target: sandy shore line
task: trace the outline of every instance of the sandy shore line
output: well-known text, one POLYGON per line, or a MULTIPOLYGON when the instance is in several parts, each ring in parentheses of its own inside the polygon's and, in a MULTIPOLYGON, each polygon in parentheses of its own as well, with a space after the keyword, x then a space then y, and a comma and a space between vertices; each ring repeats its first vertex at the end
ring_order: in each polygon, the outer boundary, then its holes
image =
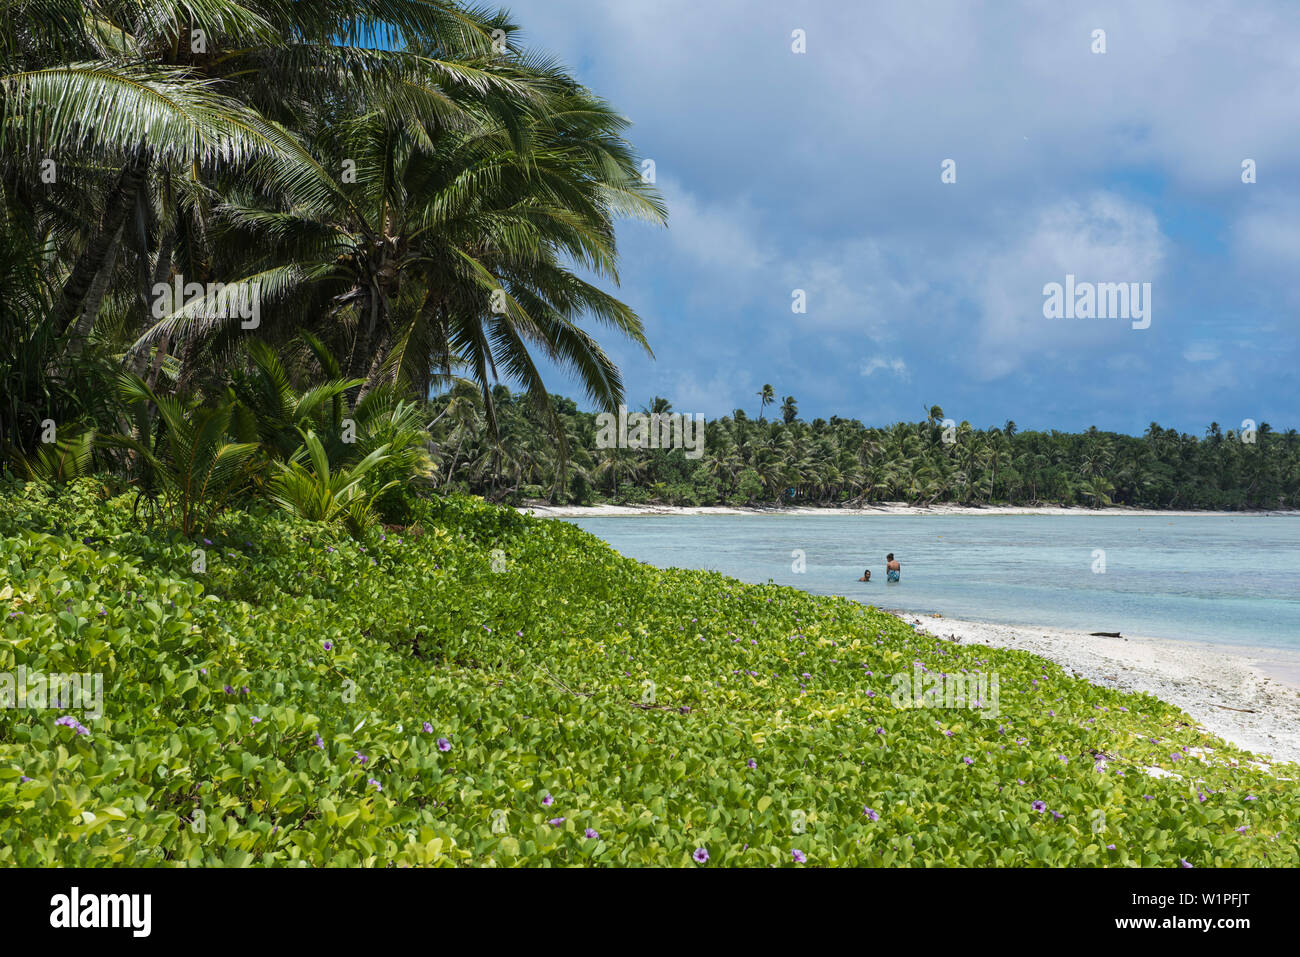
POLYGON ((1237 746, 1277 760, 1300 762, 1300 653, 1272 649, 1240 648, 1135 636, 1115 639, 1060 629, 992 624, 899 612, 900 618, 938 637, 1028 651, 1043 656, 1092 683, 1121 690, 1147 692, 1186 711, 1206 730, 1237 746))
POLYGON ((1061 515, 1096 516, 1119 515, 1164 517, 1181 516, 1221 516, 1232 517, 1253 516, 1300 517, 1300 511, 1234 511, 1161 510, 1115 507, 1098 509, 1054 506, 988 506, 980 507, 953 505, 916 506, 903 503, 879 503, 859 508, 770 507, 762 508, 713 506, 699 507, 659 505, 629 505, 555 506, 542 504, 521 506, 519 511, 546 518, 611 517, 698 515, 868 516, 875 515, 1061 515))

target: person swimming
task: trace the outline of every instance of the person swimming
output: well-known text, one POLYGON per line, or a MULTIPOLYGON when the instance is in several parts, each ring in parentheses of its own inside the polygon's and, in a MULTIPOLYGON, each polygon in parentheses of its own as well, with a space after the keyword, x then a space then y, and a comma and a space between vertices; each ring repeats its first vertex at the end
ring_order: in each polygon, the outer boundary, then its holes
POLYGON ((894 557, 894 553, 889 553, 886 558, 887 564, 886 568, 887 574, 887 582, 892 583, 897 583, 900 581, 901 569, 900 563, 894 557))
POLYGON ((869 569, 865 569, 863 575, 858 581, 861 582, 869 582, 870 580, 871 573, 869 569))

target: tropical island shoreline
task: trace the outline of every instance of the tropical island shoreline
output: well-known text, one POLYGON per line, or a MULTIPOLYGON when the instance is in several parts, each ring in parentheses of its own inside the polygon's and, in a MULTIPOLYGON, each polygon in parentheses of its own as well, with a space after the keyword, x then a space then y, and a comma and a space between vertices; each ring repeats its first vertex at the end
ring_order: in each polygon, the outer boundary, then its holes
MULTIPOLYGON (((938 638, 1027 651, 1050 660, 1097 686, 1148 693, 1189 713, 1204 729, 1263 758, 1300 762, 1300 651, 1207 642, 1193 639, 1129 635, 1109 637, 1076 630, 1027 624, 1008 624, 948 618, 936 613, 881 609, 938 638)), ((912 506, 899 502, 859 508, 800 507, 768 508, 611 505, 581 506, 528 505, 517 510, 541 518, 708 516, 713 515, 955 515, 972 514, 1037 515, 1223 516, 1234 517, 1298 516, 1298 511, 1174 511, 1113 506, 1101 509, 1048 506, 912 506)))
POLYGON ((810 506, 694 506, 620 504, 574 505, 552 505, 541 501, 517 506, 519 512, 542 518, 565 518, 750 515, 814 516, 943 515, 1069 515, 1092 516, 1122 515, 1140 517, 1300 517, 1300 510, 1182 510, 1141 508, 1115 505, 1097 508, 1077 506, 1028 506, 994 505, 980 506, 949 504, 915 505, 899 502, 877 503, 860 507, 810 506))
POLYGON ((1048 659, 1095 685, 1126 691, 1145 692, 1184 710, 1208 731, 1241 748, 1278 761, 1300 762, 1300 652, 1133 635, 1117 638, 1066 629, 951 619, 939 615, 889 610, 904 621, 938 638, 1025 651, 1048 659))

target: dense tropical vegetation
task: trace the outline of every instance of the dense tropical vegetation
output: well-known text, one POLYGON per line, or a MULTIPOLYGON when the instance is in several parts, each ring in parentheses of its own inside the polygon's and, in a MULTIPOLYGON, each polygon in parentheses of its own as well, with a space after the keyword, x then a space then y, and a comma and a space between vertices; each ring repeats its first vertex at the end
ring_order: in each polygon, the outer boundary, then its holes
POLYGON ((649 350, 635 312, 586 279, 618 281, 614 222, 625 215, 663 223, 666 211, 623 137, 628 121, 545 57, 510 45, 519 28, 507 16, 442 0, 204 0, 11 0, 0 21, 0 456, 18 477, 60 483, 92 471, 111 475, 188 535, 229 503, 268 497, 297 514, 366 525, 399 484, 433 477, 422 418, 427 397, 452 381, 473 383, 488 424, 495 421, 491 387, 503 378, 524 391, 545 420, 550 408, 537 363, 543 357, 570 370, 601 406, 622 400, 621 375, 586 324, 596 323, 649 350))
POLYGON ((713 573, 658 569, 624 558, 576 527, 455 496, 417 502, 403 531, 373 529, 363 538, 265 506, 222 512, 199 541, 144 532, 132 515, 133 499, 83 479, 58 493, 34 482, 0 495, 0 672, 104 675, 103 713, 0 709, 0 864, 665 865, 1300 866, 1293 825, 1300 812, 1294 765, 1266 767, 1199 730, 1184 713, 1151 697, 1092 685, 1031 654, 956 643, 918 633, 901 620, 848 600, 738 582, 713 573), (999 677, 998 711, 895 703, 894 674, 948 672, 999 677))
MULTIPOLYGON (((535 410, 502 387, 495 392, 498 433, 486 429, 481 399, 470 389, 459 385, 434 399, 431 418, 441 482, 498 500, 546 499, 557 503, 652 502, 679 505, 862 505, 878 502, 1102 506, 1113 505, 1192 509, 1300 509, 1300 438, 1294 429, 1277 434, 1264 422, 1253 432, 1224 431, 1213 423, 1203 439, 1152 424, 1141 438, 1092 428, 1083 433, 1019 431, 1014 422, 984 430, 945 419, 941 407, 932 407, 924 420, 877 428, 843 417, 801 421, 795 397, 784 397, 779 421, 761 418, 774 393, 760 394, 759 418, 740 410, 706 425, 702 456, 692 460, 682 449, 597 448, 597 414, 579 411, 575 401, 553 397, 570 454, 561 457, 535 410)), ((672 403, 655 396, 641 411, 673 415, 672 403)))

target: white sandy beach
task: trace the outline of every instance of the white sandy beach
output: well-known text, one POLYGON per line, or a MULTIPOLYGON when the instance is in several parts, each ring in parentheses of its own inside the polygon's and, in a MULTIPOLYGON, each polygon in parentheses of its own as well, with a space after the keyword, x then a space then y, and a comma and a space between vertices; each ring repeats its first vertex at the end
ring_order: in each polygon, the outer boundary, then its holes
POLYGON ((1282 650, 1242 648, 1133 636, 1112 638, 1059 629, 994 624, 902 613, 902 619, 938 637, 1028 651, 1049 659, 1092 683, 1122 690, 1147 692, 1184 710, 1205 729, 1231 743, 1275 760, 1300 762, 1300 654, 1282 650))
POLYGON ((777 507, 763 508, 716 506, 627 505, 559 506, 532 504, 520 507, 519 511, 547 518, 725 515, 852 516, 893 515, 1046 515, 1110 516, 1119 515, 1168 517, 1177 516, 1223 516, 1227 517, 1258 516, 1300 517, 1300 511, 1212 511, 1143 509, 1114 506, 1099 509, 1055 506, 967 506, 944 504, 920 506, 903 503, 878 503, 860 508, 818 507, 777 507))

